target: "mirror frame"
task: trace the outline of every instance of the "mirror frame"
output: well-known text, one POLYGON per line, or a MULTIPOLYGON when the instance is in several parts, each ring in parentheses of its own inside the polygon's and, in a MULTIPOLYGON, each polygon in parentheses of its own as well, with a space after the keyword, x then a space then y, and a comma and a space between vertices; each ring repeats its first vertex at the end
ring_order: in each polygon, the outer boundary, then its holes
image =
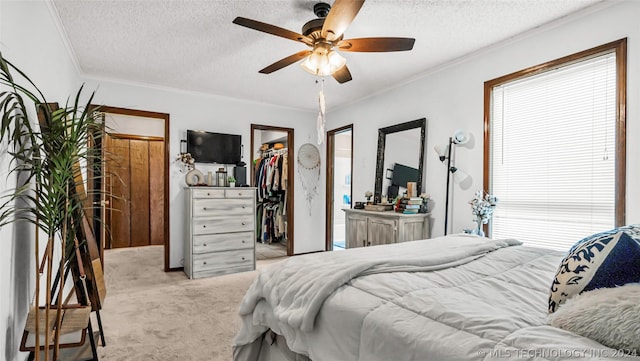
POLYGON ((381 199, 384 169, 384 157, 385 151, 386 135, 394 133, 417 128, 421 129, 420 134, 419 173, 417 183, 417 195, 421 194, 422 190, 422 184, 424 160, 425 143, 426 133, 426 118, 423 118, 378 129, 378 136, 377 159, 375 182, 374 203, 379 203, 381 199))

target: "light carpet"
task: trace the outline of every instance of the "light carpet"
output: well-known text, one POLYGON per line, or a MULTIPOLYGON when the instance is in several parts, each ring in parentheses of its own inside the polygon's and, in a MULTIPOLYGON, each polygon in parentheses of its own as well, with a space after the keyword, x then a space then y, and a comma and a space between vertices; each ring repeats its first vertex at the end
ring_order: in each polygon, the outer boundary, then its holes
MULTIPOLYGON (((105 254, 105 275, 107 294, 101 314, 107 346, 98 348, 99 359, 103 361, 128 360, 191 360, 232 361, 231 343, 240 327, 240 319, 237 313, 238 306, 244 294, 256 276, 257 271, 193 280, 189 280, 183 272, 163 272, 164 249, 161 245, 134 248, 107 250, 105 254)), ((258 268, 283 259, 258 260, 258 268)))

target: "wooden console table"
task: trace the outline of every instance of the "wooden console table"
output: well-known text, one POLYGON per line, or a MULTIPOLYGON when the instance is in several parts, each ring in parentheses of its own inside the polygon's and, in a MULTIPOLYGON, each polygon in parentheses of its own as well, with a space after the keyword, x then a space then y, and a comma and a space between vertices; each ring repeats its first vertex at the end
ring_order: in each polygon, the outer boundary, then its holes
POLYGON ((429 238, 430 230, 430 226, 429 219, 430 213, 406 214, 389 211, 384 211, 380 212, 354 209, 345 209, 346 217, 346 248, 362 247, 402 242, 429 238))

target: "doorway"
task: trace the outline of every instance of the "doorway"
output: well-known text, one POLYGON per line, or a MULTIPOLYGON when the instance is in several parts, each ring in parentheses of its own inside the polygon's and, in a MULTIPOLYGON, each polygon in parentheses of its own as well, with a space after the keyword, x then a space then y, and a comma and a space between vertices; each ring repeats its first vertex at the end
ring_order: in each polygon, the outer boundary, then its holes
POLYGON ((294 129, 256 124, 251 124, 251 141, 250 184, 258 189, 257 193, 256 214, 256 259, 264 259, 290 256, 294 254, 294 142, 294 129))
POLYGON ((345 250, 346 230, 346 226, 344 209, 352 208, 352 180, 353 158, 353 124, 342 127, 327 132, 327 167, 326 172, 327 176, 326 187, 326 251, 345 250))
POLYGON ((169 264, 169 167, 169 114, 105 106, 100 106, 99 111, 103 115, 105 131, 100 145, 105 155, 103 169, 104 178, 100 178, 94 185, 97 189, 102 189, 107 196, 99 201, 101 205, 100 216, 100 243, 104 249, 157 245, 164 246, 164 271, 171 271, 169 264))

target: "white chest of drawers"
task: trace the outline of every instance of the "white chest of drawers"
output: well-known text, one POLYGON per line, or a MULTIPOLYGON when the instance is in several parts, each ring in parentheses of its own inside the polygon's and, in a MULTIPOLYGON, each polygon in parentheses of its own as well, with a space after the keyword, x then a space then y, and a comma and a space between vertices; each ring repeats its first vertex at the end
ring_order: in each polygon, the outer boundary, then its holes
POLYGON ((255 270, 255 188, 203 187, 187 188, 187 238, 185 242, 184 270, 189 278, 197 278, 255 270))

